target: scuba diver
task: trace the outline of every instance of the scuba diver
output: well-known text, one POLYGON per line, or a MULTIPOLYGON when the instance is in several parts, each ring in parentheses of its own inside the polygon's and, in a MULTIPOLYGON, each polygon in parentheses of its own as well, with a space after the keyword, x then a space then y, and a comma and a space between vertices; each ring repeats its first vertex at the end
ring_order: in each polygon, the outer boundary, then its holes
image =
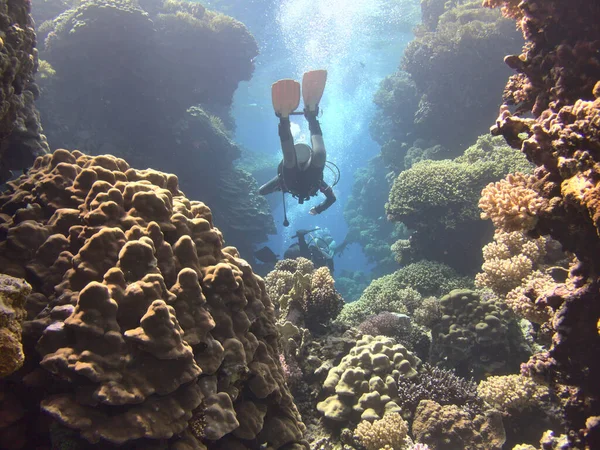
POLYGON ((320 214, 332 205, 337 200, 333 190, 323 179, 323 171, 326 165, 326 153, 321 130, 317 117, 319 110, 318 104, 322 96, 327 76, 327 70, 316 70, 304 73, 302 83, 302 93, 304 104, 304 109, 303 113, 309 125, 312 147, 302 143, 294 144, 289 116, 293 114, 302 114, 294 112, 298 107, 300 99, 300 85, 297 81, 289 79, 280 80, 272 85, 272 100, 275 113, 280 120, 279 127, 279 133, 283 155, 283 161, 278 165, 277 175, 258 190, 261 195, 266 195, 278 191, 282 191, 284 198, 284 227, 289 225, 287 218, 285 206, 285 193, 289 192, 296 198, 300 204, 321 192, 326 196, 325 201, 310 209, 309 213, 313 215, 320 214))
POLYGON ((299 241, 293 244, 284 252, 284 259, 293 259, 301 257, 311 260, 316 268, 327 266, 332 273, 334 269, 333 259, 334 253, 331 249, 331 244, 335 245, 335 243, 329 234, 323 233, 319 234, 314 232, 322 231, 318 228, 308 230, 297 230, 296 234, 292 237, 299 241), (309 243, 306 239, 306 235, 309 235, 309 243))

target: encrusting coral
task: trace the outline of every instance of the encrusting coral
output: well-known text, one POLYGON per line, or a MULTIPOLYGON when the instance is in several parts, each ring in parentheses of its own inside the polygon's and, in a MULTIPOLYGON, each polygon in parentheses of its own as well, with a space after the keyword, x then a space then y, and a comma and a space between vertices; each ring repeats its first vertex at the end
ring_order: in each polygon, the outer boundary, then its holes
POLYGON ((273 309, 262 281, 232 247, 224 247, 221 232, 213 226, 210 208, 198 201, 188 200, 178 188, 178 177, 156 171, 131 169, 125 161, 108 155, 91 157, 75 151, 58 150, 37 160, 29 173, 9 183, 9 191, 0 197, 0 210, 4 218, 1 270, 23 276, 33 285, 33 295, 47 307, 25 324, 24 336, 36 345, 28 357, 41 362, 32 374, 45 372, 40 406, 58 423, 74 430, 87 441, 104 445, 169 440, 170 444, 206 450, 207 440, 227 448, 246 448, 242 442, 251 439, 273 448, 307 448, 301 437, 304 428, 286 385, 278 356, 278 346, 273 309))

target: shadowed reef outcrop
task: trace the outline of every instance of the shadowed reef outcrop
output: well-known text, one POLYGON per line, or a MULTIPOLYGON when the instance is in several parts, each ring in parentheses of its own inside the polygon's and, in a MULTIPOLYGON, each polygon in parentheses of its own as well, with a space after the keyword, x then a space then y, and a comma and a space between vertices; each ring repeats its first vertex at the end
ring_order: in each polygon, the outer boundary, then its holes
POLYGON ((27 299, 27 316, 23 326, 26 364, 17 375, 1 381, 2 399, 11 391, 9 425, 0 429, 0 441, 8 435, 24 449, 52 441, 54 446, 84 445, 88 448, 140 448, 213 449, 306 448, 301 436, 304 428, 284 380, 279 358, 274 313, 263 282, 233 247, 225 247, 221 231, 213 226, 211 210, 202 202, 188 200, 179 189, 177 176, 156 171, 131 169, 124 160, 106 155, 94 157, 59 149, 55 153, 37 159, 29 174, 9 183, 9 190, 0 197, 2 271, 28 280, 34 289, 27 299), (40 409, 53 419, 49 422, 41 416, 40 409))

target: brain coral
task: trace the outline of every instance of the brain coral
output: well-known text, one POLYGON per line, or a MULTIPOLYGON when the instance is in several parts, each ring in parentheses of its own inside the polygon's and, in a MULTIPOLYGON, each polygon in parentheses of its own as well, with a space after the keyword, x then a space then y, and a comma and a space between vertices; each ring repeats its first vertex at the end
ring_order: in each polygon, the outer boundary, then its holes
POLYGON ((38 158, 30 172, 9 184, 9 191, 0 197, 4 241, 0 243, 2 271, 25 277, 33 285, 34 295, 44 300, 47 307, 25 326, 27 338, 37 343, 36 354, 28 355, 50 374, 40 405, 57 422, 76 431, 87 441, 104 445, 169 440, 169 444, 204 449, 208 440, 220 448, 244 448, 248 439, 270 448, 304 448, 303 427, 286 385, 277 354, 277 339, 273 311, 262 281, 232 247, 224 247, 221 232, 213 226, 210 208, 198 201, 188 200, 178 188, 177 176, 150 170, 132 170, 124 160, 109 156, 89 157, 77 151, 58 150, 53 154, 38 158))

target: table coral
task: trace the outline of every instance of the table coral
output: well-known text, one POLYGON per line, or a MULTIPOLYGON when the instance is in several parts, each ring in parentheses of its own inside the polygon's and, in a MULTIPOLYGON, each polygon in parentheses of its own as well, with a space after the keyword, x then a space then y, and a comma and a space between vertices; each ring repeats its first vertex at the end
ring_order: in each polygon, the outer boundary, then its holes
MULTIPOLYGON (((519 152, 509 147, 499 139, 482 136, 460 156, 451 160, 425 160, 417 163, 397 176, 391 189, 386 207, 388 220, 401 222, 414 232, 407 244, 411 251, 405 245, 400 248, 401 256, 413 253, 415 259, 425 258, 444 262, 462 272, 468 273, 473 269, 469 264, 478 265, 480 247, 478 243, 484 241, 490 226, 480 221, 477 207, 481 191, 487 184, 509 173, 521 170, 526 171, 530 165, 519 152), (474 257, 464 257, 465 252, 472 252, 474 257), (462 258, 456 258, 456 254, 461 254, 462 258)), ((411 261, 402 257, 401 262, 405 264, 411 261)))
POLYGON ((77 151, 58 150, 53 154, 38 159, 29 173, 10 183, 8 192, 0 196, 0 211, 7 217, 2 252, 9 257, 1 264, 14 271, 26 266, 36 270, 23 271, 47 307, 27 324, 27 339, 37 343, 32 359, 40 358, 40 367, 52 374, 41 399, 42 409, 60 424, 75 430, 87 441, 101 445, 135 443, 140 439, 163 440, 202 448, 208 439, 232 449, 248 436, 274 447, 303 448, 302 433, 304 428, 286 386, 278 356, 278 348, 273 309, 262 281, 232 247, 224 247, 221 232, 213 226, 210 209, 200 202, 188 200, 178 188, 177 176, 150 170, 137 171, 123 160, 110 156, 89 157, 77 151), (23 240, 12 230, 24 224, 16 219, 35 204, 40 209, 28 220, 36 224, 32 233, 40 239, 23 240), (50 286, 42 278, 47 274, 56 283, 50 286), (19 251, 24 242, 29 242, 28 252, 19 251), (260 420, 243 416, 260 412, 260 420))

